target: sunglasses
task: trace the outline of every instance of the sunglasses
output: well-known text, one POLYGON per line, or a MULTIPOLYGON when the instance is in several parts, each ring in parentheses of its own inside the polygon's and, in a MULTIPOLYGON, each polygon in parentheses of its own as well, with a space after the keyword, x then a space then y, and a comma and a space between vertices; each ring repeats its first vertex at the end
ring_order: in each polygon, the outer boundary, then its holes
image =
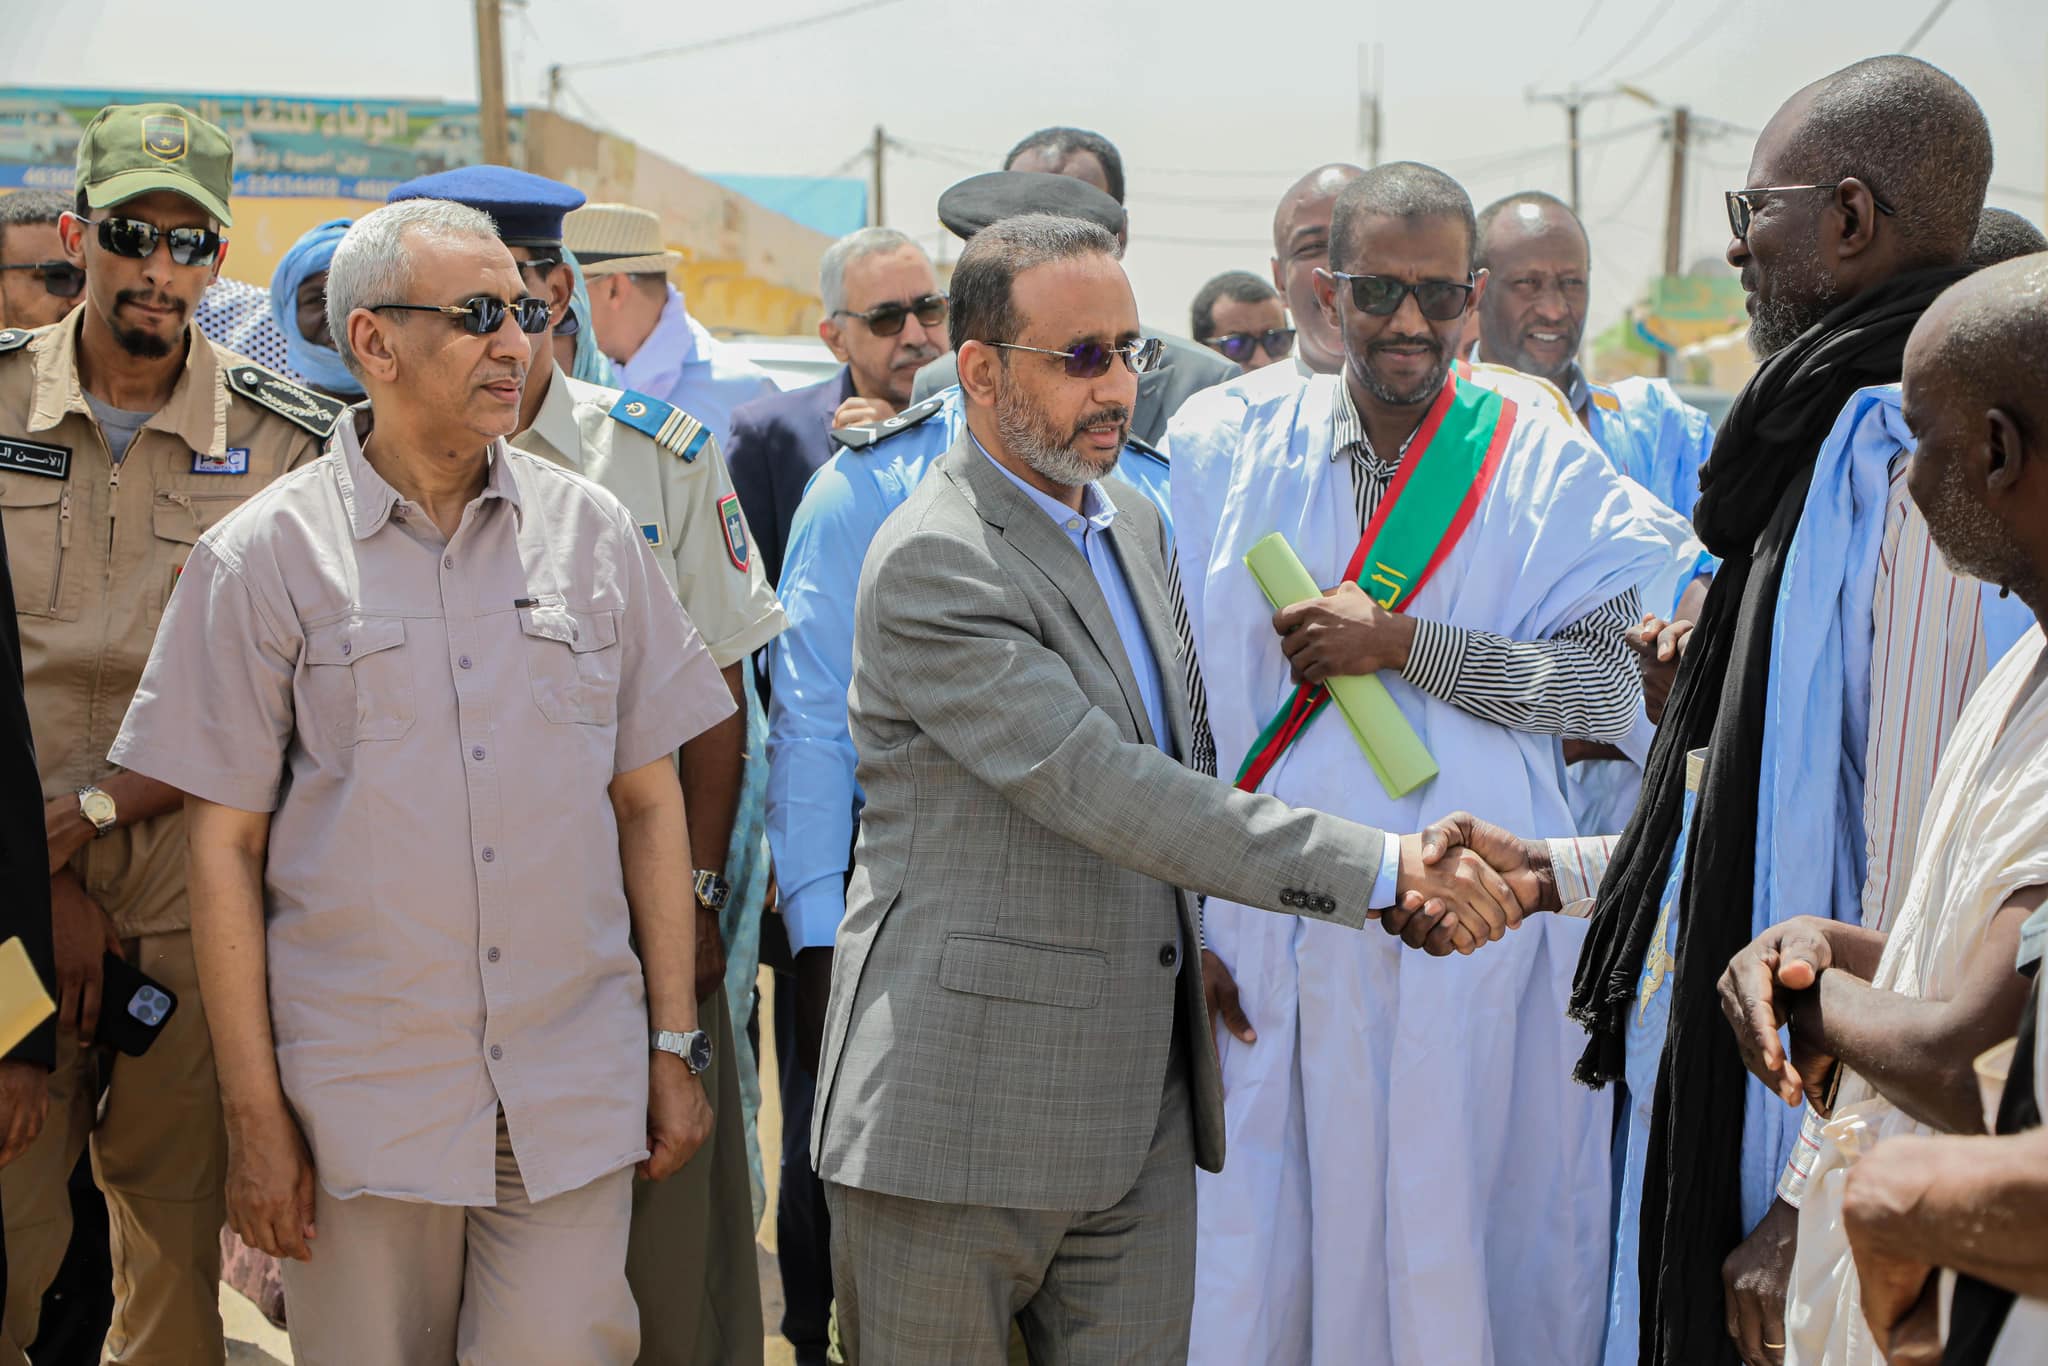
POLYGON ((1235 363, 1242 364, 1249 360, 1259 348, 1263 348, 1268 356, 1275 359, 1285 358, 1291 354, 1296 334, 1293 328, 1275 328, 1256 333, 1236 332, 1203 339, 1203 344, 1210 346, 1235 363))
MULTIPOLYGON (((1834 192, 1840 187, 1836 184, 1759 187, 1724 192, 1730 227, 1735 238, 1746 242, 1747 235, 1756 213, 1767 196, 1819 191, 1834 192)), ((1885 216, 1895 215, 1895 210, 1876 197, 1873 191, 1872 201, 1876 209, 1885 216)))
POLYGON ((901 333, 908 317, 914 314, 921 325, 932 329, 945 321, 949 312, 949 301, 944 295, 928 294, 911 301, 886 303, 865 311, 835 310, 833 316, 848 316, 861 319, 877 337, 890 337, 901 333))
POLYGON ((96 228, 99 245, 112 254, 138 260, 145 260, 152 256, 161 240, 167 244, 171 260, 179 266, 201 266, 214 264, 227 242, 214 229, 191 227, 163 229, 145 221, 123 217, 108 217, 100 220, 80 219, 83 224, 96 228))
POLYGON ((0 265, 0 271, 34 271, 48 294, 54 297, 67 299, 76 297, 82 290, 86 276, 82 269, 68 262, 55 260, 32 263, 0 265))
POLYGON ((1444 280, 1427 280, 1412 284, 1393 277, 1322 270, 1329 278, 1349 283, 1353 306, 1370 316, 1387 317, 1398 312, 1406 298, 1412 293, 1424 318, 1433 321, 1450 321, 1464 314, 1475 287, 1474 279, 1470 275, 1464 283, 1444 280))
POLYGON ((1159 338, 1137 340, 1115 346, 1094 342, 1084 342, 1064 351, 998 342, 986 343, 1000 349, 1021 351, 1062 358, 1065 371, 1069 377, 1088 379, 1097 378, 1107 373, 1114 357, 1121 356, 1128 369, 1135 374, 1145 374, 1157 365, 1164 347, 1159 338))
POLYGON ((456 321, 463 331, 475 336, 488 336, 498 331, 509 312, 515 316, 520 331, 531 336, 547 332, 549 323, 549 305, 544 299, 528 296, 509 303, 490 295, 479 295, 453 305, 394 303, 370 306, 371 311, 393 310, 440 313, 456 321))

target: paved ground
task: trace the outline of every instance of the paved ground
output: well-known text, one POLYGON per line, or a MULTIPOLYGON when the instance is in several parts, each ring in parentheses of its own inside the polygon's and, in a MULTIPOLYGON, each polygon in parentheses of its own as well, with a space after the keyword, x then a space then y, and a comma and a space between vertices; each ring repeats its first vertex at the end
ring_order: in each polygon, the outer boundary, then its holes
MULTIPOLYGON (((761 1080, 763 1103, 758 1125, 760 1147, 766 1156, 767 1209, 756 1250, 760 1270, 767 1366, 793 1366, 793 1351, 778 1333, 782 1304, 779 1277, 774 1255, 774 1211, 779 1183, 776 1157, 780 1152, 781 1119, 772 1028, 762 1029, 761 1080)), ((286 1333, 272 1326, 251 1302, 224 1284, 221 1288, 221 1305, 228 1341, 229 1366, 289 1366, 293 1361, 286 1333)), ((772 1019, 773 975, 764 969, 760 978, 761 1004, 759 1014, 764 1024, 772 1019)))

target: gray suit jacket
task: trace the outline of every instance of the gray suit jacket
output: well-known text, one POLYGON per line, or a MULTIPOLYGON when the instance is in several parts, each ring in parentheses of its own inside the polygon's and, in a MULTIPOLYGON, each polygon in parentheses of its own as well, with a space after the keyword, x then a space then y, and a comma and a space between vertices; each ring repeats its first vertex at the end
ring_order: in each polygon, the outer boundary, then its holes
MULTIPOLYGON (((849 711, 866 804, 835 958, 812 1140, 819 1175, 845 1185, 929 1201, 1051 1210, 1104 1209, 1132 1186, 1155 1133, 1176 1014, 1187 1034, 1196 1160, 1213 1172, 1225 1156, 1220 1081, 1202 996, 1191 890, 1277 911, 1289 909, 1352 927, 1363 925, 1383 846, 1380 832, 1200 776, 1157 746, 1131 666, 1092 571, 1066 534, 963 437, 875 537, 860 578, 849 711)), ((1112 533, 1166 690, 1173 750, 1188 752, 1186 708, 1166 601, 1159 516, 1133 488, 1103 481, 1119 511, 1112 533)))
MULTIPOLYGON (((1240 374, 1240 368, 1210 348, 1185 339, 1144 329, 1144 336, 1159 336, 1164 344, 1160 365, 1138 377, 1138 395, 1132 414, 1130 432, 1152 446, 1160 445, 1170 419, 1189 396, 1240 374)), ((914 379, 913 403, 958 383, 956 356, 950 351, 921 368, 914 379)))

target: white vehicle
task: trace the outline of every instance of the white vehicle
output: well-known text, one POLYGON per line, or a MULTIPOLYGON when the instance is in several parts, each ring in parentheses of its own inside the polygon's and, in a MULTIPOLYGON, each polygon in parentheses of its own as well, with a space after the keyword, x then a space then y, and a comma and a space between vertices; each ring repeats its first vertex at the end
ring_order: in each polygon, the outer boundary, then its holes
POLYGON ((842 365, 816 336, 774 336, 748 335, 730 339, 727 343, 741 356, 768 371, 780 388, 786 391, 818 383, 835 375, 842 365))

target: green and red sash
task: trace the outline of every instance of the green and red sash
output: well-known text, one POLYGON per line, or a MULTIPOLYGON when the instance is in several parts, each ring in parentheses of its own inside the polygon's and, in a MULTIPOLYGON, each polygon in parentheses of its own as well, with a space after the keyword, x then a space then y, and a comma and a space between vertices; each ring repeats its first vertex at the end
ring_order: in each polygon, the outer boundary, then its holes
MULTIPOLYGON (((1473 518, 1499 464, 1514 424, 1515 404, 1464 376, 1452 373, 1428 411, 1375 514, 1352 555, 1344 575, 1389 610, 1401 612, 1451 553, 1473 518)), ((1331 701, 1327 686, 1298 685, 1290 699, 1263 728, 1241 765, 1234 785, 1254 792, 1283 755, 1331 701)))

